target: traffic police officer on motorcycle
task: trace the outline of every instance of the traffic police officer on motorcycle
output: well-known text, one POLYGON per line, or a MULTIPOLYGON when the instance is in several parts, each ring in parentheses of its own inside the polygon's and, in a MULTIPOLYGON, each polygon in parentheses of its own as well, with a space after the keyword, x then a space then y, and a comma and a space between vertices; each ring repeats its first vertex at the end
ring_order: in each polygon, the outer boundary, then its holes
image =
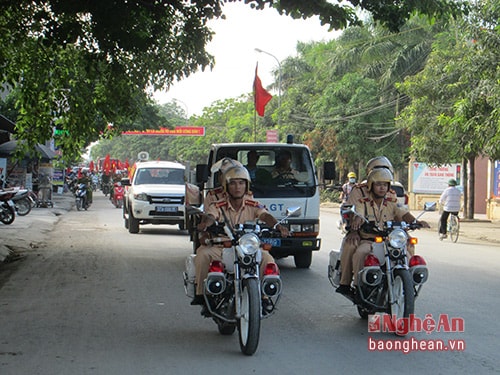
MULTIPOLYGON (((275 227, 284 238, 289 235, 288 228, 278 224, 276 219, 258 202, 252 199, 251 194, 249 189, 251 180, 247 169, 241 166, 236 166, 227 170, 224 174, 222 183, 225 193, 222 199, 211 203, 209 207, 205 207, 205 214, 198 226, 198 230, 203 231, 216 221, 223 221, 228 225, 234 228, 238 224, 242 224, 248 221, 260 220, 270 227, 275 227)), ((222 254, 223 248, 222 244, 218 244, 206 245, 202 244, 196 251, 196 256, 194 261, 196 270, 196 293, 195 297, 191 303, 192 305, 203 304, 203 281, 207 276, 209 267, 212 260, 222 260, 222 254)), ((265 250, 262 254, 262 263, 261 272, 265 269, 266 264, 274 261, 273 257, 265 250)))
MULTIPOLYGON (((414 216, 408 211, 398 206, 397 201, 393 196, 388 196, 388 194, 393 177, 392 172, 387 168, 376 168, 371 170, 367 178, 366 191, 355 201, 351 201, 355 207, 356 212, 360 213, 369 221, 374 222, 381 227, 384 222, 391 220, 402 220, 410 223, 416 220, 414 216)), ((357 216, 352 219, 350 236, 346 241, 347 247, 343 249, 341 260, 342 274, 340 285, 336 292, 347 295, 353 293, 350 286, 353 274, 354 276, 354 284, 358 284, 356 278, 358 273, 363 267, 364 262, 366 255, 370 252, 373 239, 373 235, 364 232, 362 226, 363 220, 357 216)), ((429 224, 424 221, 417 221, 422 227, 429 228, 429 224)))

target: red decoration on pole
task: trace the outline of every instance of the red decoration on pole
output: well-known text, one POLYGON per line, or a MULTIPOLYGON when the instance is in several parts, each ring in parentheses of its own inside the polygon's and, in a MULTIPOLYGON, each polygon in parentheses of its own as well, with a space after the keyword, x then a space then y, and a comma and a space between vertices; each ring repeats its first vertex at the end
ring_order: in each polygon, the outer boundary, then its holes
POLYGON ((265 111, 265 107, 272 97, 272 95, 263 88, 260 78, 258 76, 258 63, 255 70, 254 89, 254 94, 255 110, 260 117, 264 116, 265 111))

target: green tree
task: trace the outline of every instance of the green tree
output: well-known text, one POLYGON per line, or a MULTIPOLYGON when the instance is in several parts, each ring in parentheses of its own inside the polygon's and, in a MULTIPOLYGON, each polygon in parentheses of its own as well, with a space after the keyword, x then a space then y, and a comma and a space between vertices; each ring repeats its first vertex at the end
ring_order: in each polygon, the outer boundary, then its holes
POLYGON ((401 117, 401 122, 412 134, 412 154, 421 161, 437 164, 463 161, 464 167, 470 169, 469 174, 465 170, 464 177, 471 176, 466 182, 465 207, 465 217, 474 218, 474 160, 481 155, 495 158, 499 156, 498 140, 500 135, 498 112, 498 62, 500 57, 499 50, 498 18, 500 11, 495 1, 484 1, 476 8, 470 17, 457 24, 437 38, 430 58, 424 70, 404 83, 401 87, 413 100, 411 105, 406 108, 401 117))
MULTIPOLYGON (((223 3, 219 0, 197 0, 189 2, 176 2, 164 0, 126 1, 104 0, 97 2, 54 0, 5 0, 0 3, 0 40, 3 48, 0 53, 1 79, 12 87, 16 100, 17 117, 13 119, 17 125, 17 138, 27 140, 27 148, 50 138, 54 126, 61 128, 67 136, 57 140, 68 160, 75 158, 82 148, 108 131, 109 123, 117 132, 132 124, 139 115, 148 99, 144 90, 166 88, 175 80, 179 80, 200 69, 212 68, 214 61, 204 48, 213 35, 206 21, 223 16, 223 3)), ((419 2, 369 0, 361 2, 357 0, 336 4, 323 0, 305 2, 300 0, 277 1, 273 0, 251 0, 246 2, 251 8, 260 9, 270 6, 294 18, 306 18, 318 15, 321 23, 336 29, 360 23, 354 5, 372 13, 374 18, 392 29, 397 28, 415 11, 436 15, 458 12, 462 6, 451 0, 417 1, 419 2)))

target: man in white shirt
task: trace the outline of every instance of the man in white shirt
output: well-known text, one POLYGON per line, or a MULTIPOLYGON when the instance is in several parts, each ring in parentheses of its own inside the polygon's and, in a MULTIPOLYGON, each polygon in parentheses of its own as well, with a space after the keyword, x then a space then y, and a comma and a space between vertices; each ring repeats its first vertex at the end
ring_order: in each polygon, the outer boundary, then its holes
POLYGON ((443 191, 439 200, 440 206, 442 207, 443 211, 441 215, 439 229, 440 239, 443 239, 447 237, 447 221, 450 214, 458 215, 461 207, 461 193, 457 187, 457 181, 454 179, 450 179, 448 182, 448 188, 443 191))

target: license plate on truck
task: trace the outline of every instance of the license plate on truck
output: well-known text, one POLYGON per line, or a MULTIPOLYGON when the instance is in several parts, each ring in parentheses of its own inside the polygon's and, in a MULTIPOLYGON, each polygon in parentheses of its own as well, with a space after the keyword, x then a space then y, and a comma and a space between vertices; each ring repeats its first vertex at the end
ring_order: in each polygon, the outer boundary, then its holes
POLYGON ((281 239, 279 238, 263 238, 262 241, 264 243, 270 244, 274 247, 280 247, 281 245, 281 239))
POLYGON ((156 206, 156 208, 155 208, 157 212, 177 212, 177 207, 167 206, 156 206))

